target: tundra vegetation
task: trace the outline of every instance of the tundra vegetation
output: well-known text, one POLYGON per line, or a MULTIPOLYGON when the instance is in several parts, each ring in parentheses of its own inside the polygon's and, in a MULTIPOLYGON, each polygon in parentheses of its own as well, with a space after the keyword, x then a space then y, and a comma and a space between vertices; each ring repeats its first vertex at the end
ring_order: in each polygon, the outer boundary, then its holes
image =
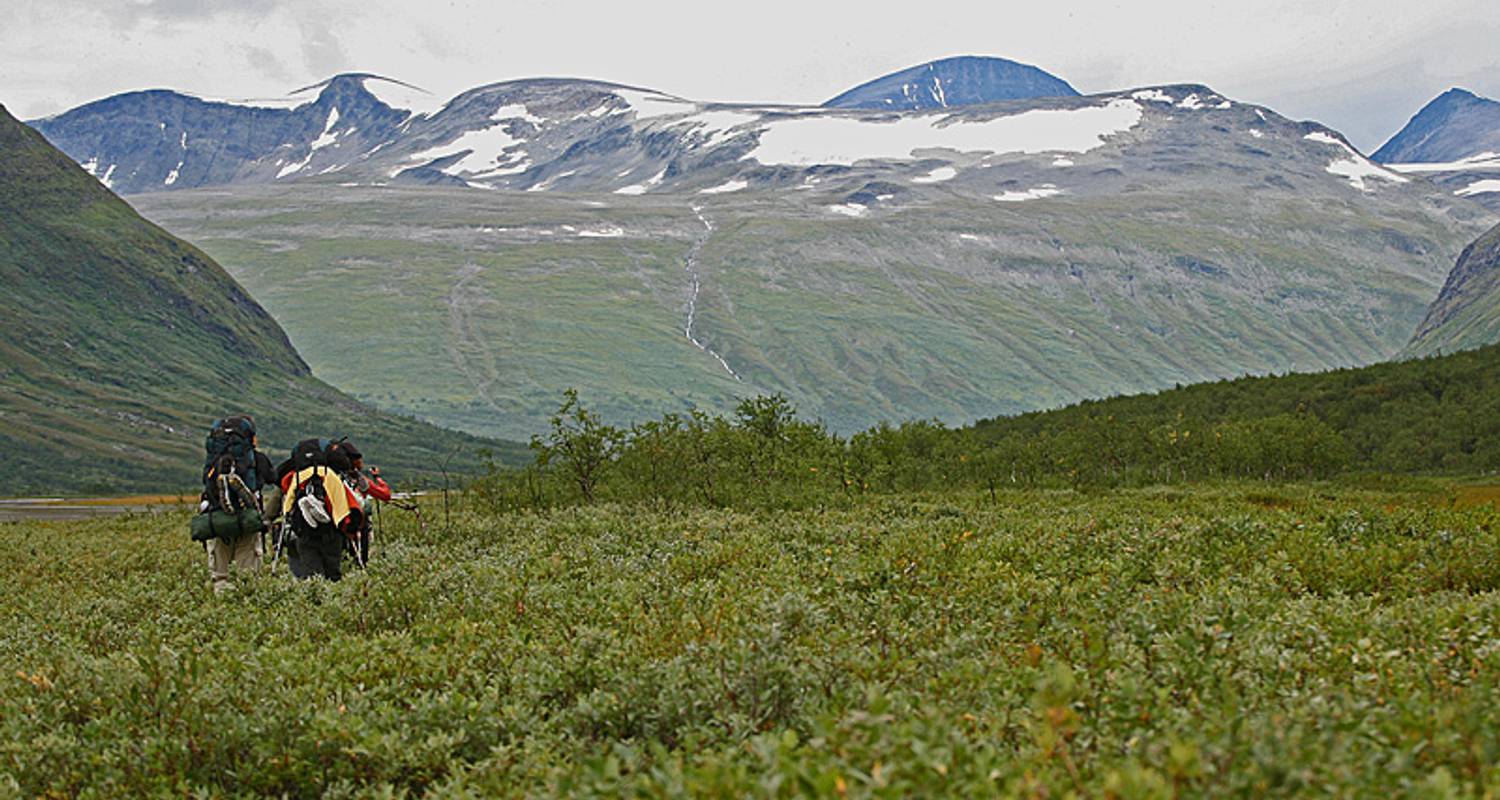
POLYGON ((1500 732, 1491 718, 1500 696, 1500 544, 1493 490, 1460 477, 1494 468, 1493 350, 1362 370, 1224 383, 954 429, 916 422, 841 438, 798 416, 783 397, 749 398, 728 418, 688 414, 614 429, 568 393, 525 470, 494 469, 450 504, 426 501, 426 526, 388 508, 372 565, 338 584, 290 582, 283 574, 242 576, 229 596, 213 597, 182 513, 0 526, 0 667, 0 794, 67 796, 531 796, 1181 796, 1185 795, 1492 796, 1500 782, 1500 732))
POLYGON ((877 493, 832 506, 783 510, 608 502, 548 510, 492 510, 477 493, 463 497, 444 526, 439 505, 429 505, 427 530, 388 512, 372 565, 337 584, 291 582, 282 574, 249 576, 222 599, 205 590, 201 552, 187 541, 185 515, 134 515, 81 524, 27 523, 0 525, 0 566, 9 587, 0 603, 0 794, 19 796, 523 796, 668 796, 1195 795, 1488 796, 1500 782, 1500 732, 1492 717, 1500 691, 1500 545, 1495 508, 1453 502, 1474 493, 1451 482, 1410 479, 1383 487, 1252 482, 1094 491, 1046 488, 877 493))

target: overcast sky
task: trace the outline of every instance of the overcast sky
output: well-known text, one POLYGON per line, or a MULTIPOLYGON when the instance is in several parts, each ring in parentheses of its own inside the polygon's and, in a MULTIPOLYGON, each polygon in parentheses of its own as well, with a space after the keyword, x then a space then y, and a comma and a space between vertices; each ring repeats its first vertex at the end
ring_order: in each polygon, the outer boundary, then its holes
POLYGON ((734 4, 641 0, 507 0, 503 2, 359 0, 9 0, 0 32, 0 103, 22 118, 36 118, 122 91, 162 87, 221 97, 277 96, 342 71, 367 71, 405 80, 446 96, 484 83, 533 76, 589 77, 652 88, 697 100, 816 103, 885 72, 953 54, 996 55, 1034 64, 1062 77, 1085 93, 1173 82, 1205 83, 1231 98, 1267 105, 1292 118, 1316 119, 1344 132, 1361 148, 1372 151, 1432 97, 1454 85, 1500 99, 1500 3, 1495 0, 1281 0, 1004 3, 1000 1, 904 3, 887 11, 879 3, 818 0, 762 0, 734 4))

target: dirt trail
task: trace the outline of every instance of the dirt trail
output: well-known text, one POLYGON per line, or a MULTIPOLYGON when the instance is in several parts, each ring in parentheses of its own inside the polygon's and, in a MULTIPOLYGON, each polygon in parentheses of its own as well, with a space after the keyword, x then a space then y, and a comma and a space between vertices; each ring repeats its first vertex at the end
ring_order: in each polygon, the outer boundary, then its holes
POLYGON ((444 300, 448 308, 453 339, 448 349, 454 363, 473 386, 480 399, 496 411, 506 412, 488 392, 489 387, 499 381, 492 354, 484 336, 478 333, 470 317, 470 312, 488 300, 469 291, 469 284, 484 272, 482 266, 468 262, 458 273, 459 277, 444 300), (465 347, 473 347, 481 357, 472 360, 465 355, 465 347))

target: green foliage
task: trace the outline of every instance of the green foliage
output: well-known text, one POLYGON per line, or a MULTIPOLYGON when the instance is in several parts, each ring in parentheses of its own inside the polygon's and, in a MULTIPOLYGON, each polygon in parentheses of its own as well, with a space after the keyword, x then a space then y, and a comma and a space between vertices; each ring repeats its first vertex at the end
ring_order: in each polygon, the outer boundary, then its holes
POLYGON ((551 432, 547 438, 533 437, 530 446, 536 456, 537 465, 544 469, 557 462, 576 485, 584 500, 591 503, 595 500, 596 489, 605 469, 610 465, 623 439, 623 435, 616 428, 601 423, 596 415, 589 412, 580 404, 577 391, 570 388, 565 393, 565 400, 558 412, 550 418, 551 432))
POLYGON ((538 463, 519 472, 493 468, 476 489, 495 508, 541 508, 597 499, 754 508, 801 508, 844 505, 860 495, 981 490, 992 495, 1002 487, 1100 488, 1239 479, 1274 481, 1326 479, 1354 474, 1477 474, 1500 470, 1500 350, 1500 346, 1446 356, 1316 374, 1253 378, 1192 386, 1163 393, 1093 401, 1058 410, 985 421, 956 430, 931 420, 883 424, 846 438, 799 418, 787 399, 779 395, 742 400, 731 418, 673 414, 620 431, 601 424, 570 390, 538 463), (569 456, 566 470, 553 470, 551 454, 570 441, 588 454, 586 482, 569 456))
MULTIPOLYGON (((0 287, 0 315, 6 329, 0 348, 0 494, 106 492, 182 489, 199 481, 204 432, 215 418, 246 412, 256 416, 264 444, 283 453, 305 436, 352 436, 397 479, 409 484, 438 477, 435 465, 456 448, 492 447, 509 463, 521 463, 526 453, 519 444, 486 441, 366 407, 313 377, 276 322, 206 254, 149 223, 35 132, 0 110, 0 287)), ((340 300, 337 293, 319 292, 318 303, 326 312, 340 300)), ((339 338, 365 345, 348 331, 339 338)))
POLYGON ((24 796, 855 796, 1483 796, 1500 783, 1500 730, 1492 722, 1500 694, 1500 522, 1493 507, 1450 509, 1444 492, 1234 483, 1208 487, 1105 491, 1009 490, 854 498, 845 509, 733 511, 602 504, 547 513, 495 513, 461 500, 448 531, 387 511, 374 562, 338 584, 294 583, 282 575, 238 576, 234 593, 211 595, 201 550, 187 542, 185 514, 0 526, 0 764, 0 793, 24 796))

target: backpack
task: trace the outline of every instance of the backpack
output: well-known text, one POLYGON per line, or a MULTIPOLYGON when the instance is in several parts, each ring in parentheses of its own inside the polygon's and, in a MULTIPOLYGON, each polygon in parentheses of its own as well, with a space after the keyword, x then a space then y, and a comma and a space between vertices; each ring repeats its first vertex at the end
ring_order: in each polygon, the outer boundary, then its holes
POLYGON ((289 490, 293 500, 286 516, 291 542, 320 532, 335 530, 328 512, 328 497, 322 480, 319 474, 314 474, 302 483, 293 485, 289 490))
POLYGON ((353 472, 352 460, 343 446, 344 439, 327 443, 324 451, 325 461, 328 466, 341 476, 347 476, 353 472))
POLYGON ((235 416, 216 420, 205 439, 205 462, 203 472, 204 494, 210 508, 232 513, 254 503, 246 498, 244 494, 257 492, 261 485, 254 444, 255 432, 253 420, 248 416, 235 416))
POLYGON ((325 449, 329 440, 317 438, 309 438, 301 441, 294 447, 289 458, 278 471, 284 475, 287 472, 301 472, 303 469, 328 465, 325 449))

